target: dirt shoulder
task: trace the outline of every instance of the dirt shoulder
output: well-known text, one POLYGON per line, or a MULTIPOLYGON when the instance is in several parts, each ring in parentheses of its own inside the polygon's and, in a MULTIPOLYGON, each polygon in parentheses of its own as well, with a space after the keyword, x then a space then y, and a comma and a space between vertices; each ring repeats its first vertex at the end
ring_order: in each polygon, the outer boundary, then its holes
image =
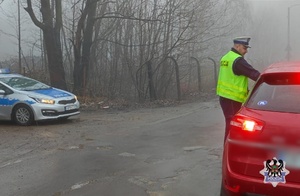
POLYGON ((126 111, 136 110, 144 108, 156 108, 165 107, 176 106, 189 103, 198 102, 203 102, 211 100, 217 98, 216 94, 215 93, 213 89, 211 92, 205 93, 204 92, 200 93, 192 93, 181 100, 180 101, 176 100, 169 100, 169 99, 150 101, 146 101, 142 103, 135 102, 131 102, 124 100, 120 99, 112 100, 107 100, 103 98, 84 99, 80 100, 81 106, 81 110, 84 111, 88 111, 105 110, 109 111, 122 110, 128 110, 126 111))

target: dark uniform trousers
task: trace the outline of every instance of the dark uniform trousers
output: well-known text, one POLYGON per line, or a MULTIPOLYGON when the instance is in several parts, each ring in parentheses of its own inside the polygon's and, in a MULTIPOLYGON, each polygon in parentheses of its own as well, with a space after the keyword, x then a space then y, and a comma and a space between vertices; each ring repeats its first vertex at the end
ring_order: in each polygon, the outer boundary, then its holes
POLYGON ((226 125, 225 127, 224 144, 226 139, 226 138, 229 132, 229 128, 231 119, 240 109, 242 105, 242 103, 234 101, 235 100, 228 99, 220 96, 219 99, 220 104, 224 115, 225 117, 225 121, 226 125))

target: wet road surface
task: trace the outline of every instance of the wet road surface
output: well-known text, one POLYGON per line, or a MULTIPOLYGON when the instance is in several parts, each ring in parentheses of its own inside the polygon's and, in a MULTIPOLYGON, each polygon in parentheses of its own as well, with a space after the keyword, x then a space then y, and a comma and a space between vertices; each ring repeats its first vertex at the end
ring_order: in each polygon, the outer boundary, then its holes
POLYGON ((142 109, 134 111, 82 111, 81 115, 62 122, 49 122, 27 127, 20 127, 8 122, 1 122, 0 129, 1 138, 0 143, 0 185, 1 195, 10 196, 47 196, 92 196, 96 195, 113 196, 125 195, 138 196, 214 196, 219 195, 221 168, 222 145, 224 130, 223 116, 216 100, 186 104, 175 107, 148 109, 142 109))

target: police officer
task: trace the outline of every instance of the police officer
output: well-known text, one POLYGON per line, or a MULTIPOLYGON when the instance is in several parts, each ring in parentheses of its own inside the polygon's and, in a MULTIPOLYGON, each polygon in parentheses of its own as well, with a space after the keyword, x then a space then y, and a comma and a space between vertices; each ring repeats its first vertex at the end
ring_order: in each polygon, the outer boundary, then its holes
POLYGON ((219 100, 225 119, 226 125, 225 130, 224 143, 228 134, 229 130, 230 121, 234 114, 238 112, 242 105, 244 103, 248 93, 248 78, 255 81, 259 78, 260 72, 253 68, 244 58, 244 55, 248 52, 250 37, 238 37, 233 40, 234 44, 230 51, 221 58, 220 65, 217 87, 216 91, 219 96, 219 100))

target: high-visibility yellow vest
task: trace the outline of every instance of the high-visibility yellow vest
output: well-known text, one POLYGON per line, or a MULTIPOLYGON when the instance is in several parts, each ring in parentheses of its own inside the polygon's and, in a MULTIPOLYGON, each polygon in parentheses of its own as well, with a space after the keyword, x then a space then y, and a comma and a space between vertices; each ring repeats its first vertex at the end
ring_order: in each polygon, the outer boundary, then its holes
POLYGON ((216 92, 217 90, 217 95, 239 102, 244 103, 247 97, 248 91, 248 79, 246 76, 240 75, 239 76, 234 74, 232 68, 234 62, 238 57, 242 56, 232 51, 230 51, 222 57, 220 63, 219 77, 218 78, 217 87, 216 92))

